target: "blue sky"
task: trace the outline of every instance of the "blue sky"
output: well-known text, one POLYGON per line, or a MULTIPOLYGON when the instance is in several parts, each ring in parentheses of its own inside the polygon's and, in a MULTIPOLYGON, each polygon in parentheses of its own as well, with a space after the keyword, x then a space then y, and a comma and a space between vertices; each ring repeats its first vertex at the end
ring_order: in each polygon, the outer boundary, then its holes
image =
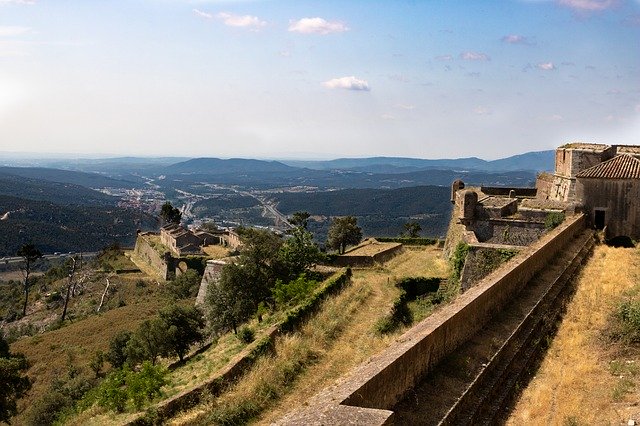
POLYGON ((282 158, 325 158, 385 155, 430 158, 474 156, 491 159, 529 151, 549 149, 570 141, 640 144, 640 4, 639 0, 385 1, 340 1, 72 0, 0 0, 0 151, 10 152, 282 158))

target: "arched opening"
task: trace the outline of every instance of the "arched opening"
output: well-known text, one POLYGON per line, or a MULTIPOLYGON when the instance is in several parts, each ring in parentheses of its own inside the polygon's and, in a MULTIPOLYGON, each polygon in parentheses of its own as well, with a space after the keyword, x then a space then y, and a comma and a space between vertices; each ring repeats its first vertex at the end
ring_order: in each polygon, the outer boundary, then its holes
POLYGON ((630 237, 626 236, 617 236, 608 240, 607 239, 606 244, 613 247, 630 248, 634 248, 635 246, 634 242, 630 237))

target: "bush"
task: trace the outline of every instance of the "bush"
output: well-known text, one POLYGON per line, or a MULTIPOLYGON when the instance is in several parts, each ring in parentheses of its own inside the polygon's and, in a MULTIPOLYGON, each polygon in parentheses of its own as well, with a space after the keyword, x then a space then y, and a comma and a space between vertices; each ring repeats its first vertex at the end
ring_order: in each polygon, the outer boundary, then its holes
POLYGON ((628 343, 640 343, 640 300, 627 300, 620 304, 615 315, 616 325, 614 333, 614 336, 628 343))
POLYGON ((426 277, 408 277, 402 279, 396 283, 396 286, 400 288, 406 293, 409 300, 413 300, 427 293, 437 292, 442 281, 442 278, 426 277))
POLYGON ((166 370, 159 366, 155 366, 146 360, 142 365, 140 371, 132 371, 127 367, 120 369, 114 371, 107 376, 96 390, 88 397, 88 401, 84 401, 82 405, 87 406, 94 402, 103 407, 118 412, 123 412, 129 404, 139 410, 148 402, 161 394, 160 390, 165 383, 166 370))
POLYGON ((565 220, 565 216, 564 212, 551 212, 546 215, 545 222, 545 227, 548 231, 555 228, 559 225, 565 220))
POLYGON ((122 367, 127 360, 127 345, 133 334, 129 331, 121 331, 112 338, 109 345, 109 351, 105 354, 105 358, 114 368, 118 368, 122 367))
POLYGON ((25 416, 26 423, 30 425, 52 425, 57 419, 61 412, 72 405, 72 400, 60 392, 54 391, 50 391, 45 393, 38 399, 31 404, 25 416))
POLYGON ((278 279, 273 290, 273 296, 277 305, 282 306, 290 305, 291 306, 299 303, 308 297, 317 286, 319 282, 307 278, 306 274, 302 274, 295 279, 287 283, 286 283, 278 279))
POLYGON ((255 337, 255 333, 253 329, 249 327, 242 327, 239 331, 237 337, 243 342, 247 344, 248 344, 254 341, 255 337))
POLYGON ((450 260, 452 267, 452 277, 456 282, 460 280, 462 271, 467 255, 471 246, 463 242, 459 242, 455 249, 453 254, 450 260))
POLYGON ((179 299, 184 299, 196 296, 198 291, 201 280, 201 277, 196 270, 188 269, 188 270, 173 280, 167 283, 167 289, 170 294, 171 295, 179 299))

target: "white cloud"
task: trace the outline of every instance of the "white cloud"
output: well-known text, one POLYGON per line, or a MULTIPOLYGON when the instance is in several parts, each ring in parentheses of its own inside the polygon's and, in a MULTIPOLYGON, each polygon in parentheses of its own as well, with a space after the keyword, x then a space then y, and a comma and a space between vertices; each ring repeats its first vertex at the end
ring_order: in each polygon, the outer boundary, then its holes
POLYGON ((503 36, 501 40, 506 43, 511 44, 519 44, 528 45, 532 43, 525 36, 513 34, 509 34, 511 35, 507 35, 503 36))
POLYGON ((550 121, 556 122, 563 121, 564 121, 564 117, 563 116, 558 114, 555 114, 548 117, 549 122, 550 121))
POLYGON ((209 13, 199 10, 194 8, 192 11, 198 16, 207 19, 213 19, 213 15, 209 13))
POLYGON ((581 12, 593 12, 602 11, 608 9, 617 4, 617 0, 558 0, 558 4, 572 9, 581 12))
POLYGON ((536 67, 541 70, 548 71, 556 70, 557 69, 553 62, 547 62, 543 63, 539 63, 536 67))
POLYGON ((460 54, 460 58, 464 60, 473 61, 489 61, 490 57, 484 53, 478 52, 466 51, 468 52, 463 52, 460 54))
POLYGON ((381 115, 381 118, 385 120, 396 120, 396 117, 392 114, 391 114, 386 113, 381 115))
POLYGON ((414 105, 406 104, 396 104, 394 108, 401 109, 409 111, 415 109, 415 107, 414 105))
POLYGON ((0 37, 13 37, 23 35, 30 32, 31 28, 27 27, 17 26, 0 26, 0 37))
POLYGON ((318 17, 313 18, 303 18, 297 21, 291 21, 288 30, 291 32, 296 32, 304 34, 318 34, 325 35, 333 33, 338 33, 348 31, 349 29, 344 23, 336 21, 326 21, 325 19, 318 17))
POLYGON ((256 31, 268 24, 264 21, 260 20, 258 17, 249 15, 237 15, 225 12, 219 12, 215 17, 223 21, 224 24, 228 26, 253 29, 251 30, 256 31))
POLYGON ((483 106, 477 106, 474 110, 473 112, 478 115, 490 115, 493 113, 487 107, 483 106))
POLYGON ((335 78, 327 81, 322 84, 326 87, 333 89, 341 89, 363 91, 369 91, 370 87, 367 81, 359 79, 353 76, 347 76, 349 77, 335 78))
POLYGON ((453 59, 453 56, 451 55, 441 55, 437 56, 433 59, 440 61, 449 61, 453 59))
POLYGON ((7 4, 20 4, 29 5, 33 5, 37 2, 34 0, 0 0, 0 5, 7 4))

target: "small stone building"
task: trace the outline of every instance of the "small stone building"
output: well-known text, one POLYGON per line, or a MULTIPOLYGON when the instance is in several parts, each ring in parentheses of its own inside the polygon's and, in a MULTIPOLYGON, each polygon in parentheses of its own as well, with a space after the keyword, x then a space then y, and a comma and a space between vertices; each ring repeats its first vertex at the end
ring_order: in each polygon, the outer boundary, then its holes
POLYGON ((583 207, 583 211, 589 216, 591 224, 597 229, 605 230, 605 237, 610 238, 625 236, 636 240, 640 239, 640 160, 627 153, 623 153, 601 163, 576 173, 577 182, 576 187, 576 200, 580 202, 583 207))

